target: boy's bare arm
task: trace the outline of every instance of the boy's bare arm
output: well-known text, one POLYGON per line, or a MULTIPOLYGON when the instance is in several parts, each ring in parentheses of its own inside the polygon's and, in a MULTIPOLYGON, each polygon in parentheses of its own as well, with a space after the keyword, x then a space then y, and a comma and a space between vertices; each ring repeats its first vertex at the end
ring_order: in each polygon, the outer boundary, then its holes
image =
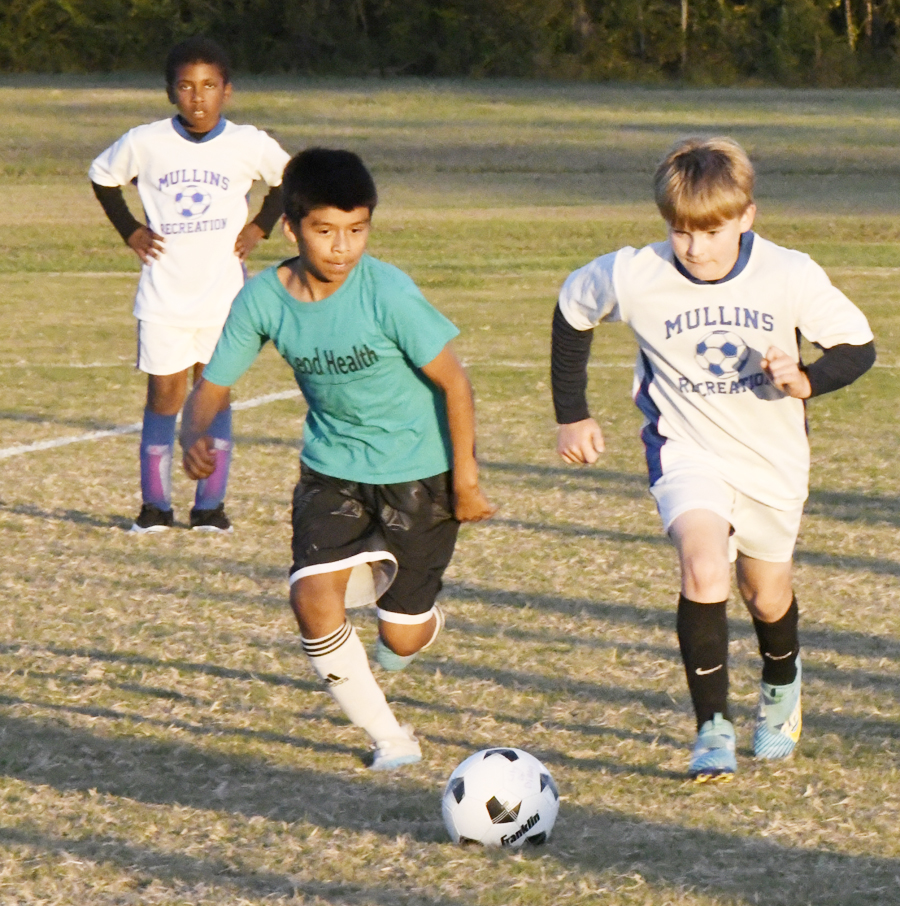
POLYGON ((446 399, 447 413, 453 453, 454 514, 460 522, 480 521, 491 517, 498 509, 489 502, 480 489, 478 481, 478 469, 475 457, 475 425, 474 404, 471 386, 465 372, 448 343, 437 357, 421 369, 428 378, 443 391, 446 399))
POLYGON ((183 452, 183 468, 190 478, 196 480, 209 477, 215 469, 216 457, 211 438, 206 434, 216 415, 227 407, 231 388, 214 384, 202 378, 194 387, 183 408, 180 441, 183 452))

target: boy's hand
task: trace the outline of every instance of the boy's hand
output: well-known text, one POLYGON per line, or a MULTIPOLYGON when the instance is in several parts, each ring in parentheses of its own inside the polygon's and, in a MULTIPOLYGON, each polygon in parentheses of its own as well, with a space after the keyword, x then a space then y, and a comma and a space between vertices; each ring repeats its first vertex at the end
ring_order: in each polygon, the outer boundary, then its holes
POLYGON ((598 460, 599 456, 605 449, 604 439, 600 427, 592 417, 576 422, 558 426, 557 452, 565 462, 576 464, 593 464, 598 460))
POLYGON ((146 226, 142 225, 135 230, 128 238, 127 243, 138 256, 144 265, 149 265, 164 252, 164 238, 156 233, 146 226))
POLYGON ((490 518, 497 512, 497 507, 491 504, 481 491, 478 480, 478 469, 476 460, 472 457, 454 464, 453 475, 453 489, 454 515, 459 522, 473 522, 482 521, 490 518))
POLYGON ((183 452, 183 469, 192 481, 207 478, 214 472, 216 460, 213 437, 205 436, 200 438, 189 448, 183 452))
POLYGON ((239 259, 243 261, 255 247, 264 236, 263 230, 256 224, 252 222, 247 224, 243 227, 236 240, 234 250, 239 259))
POLYGON ((490 503, 476 484, 474 488, 470 487, 454 487, 454 515, 459 522, 477 522, 491 518, 497 511, 497 507, 490 503))
POLYGON ((811 394, 811 386, 805 373, 801 371, 797 362, 791 357, 776 347, 772 346, 767 350, 766 355, 761 361, 761 366, 769 376, 774 386, 787 395, 797 399, 808 399, 811 394))

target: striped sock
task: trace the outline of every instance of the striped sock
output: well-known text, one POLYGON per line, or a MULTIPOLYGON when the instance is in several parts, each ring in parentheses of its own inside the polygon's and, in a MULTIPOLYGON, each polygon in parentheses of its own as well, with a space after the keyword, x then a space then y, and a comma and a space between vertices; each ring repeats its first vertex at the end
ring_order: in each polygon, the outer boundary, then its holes
POLYGON ((174 449, 176 416, 161 415, 145 407, 144 412, 140 448, 140 462, 142 501, 165 511, 171 509, 171 467, 174 449))
POLYGON ((224 502, 227 486, 233 446, 232 423, 232 411, 230 406, 215 416, 208 433, 213 438, 216 455, 216 464, 213 472, 208 478, 197 481, 194 506, 198 510, 212 510, 224 502))
POLYGON ((364 729, 375 742, 408 736, 398 723, 372 673, 365 650, 352 625, 346 620, 341 627, 325 637, 318 639, 301 638, 302 645, 316 674, 327 684, 330 693, 352 723, 364 729))

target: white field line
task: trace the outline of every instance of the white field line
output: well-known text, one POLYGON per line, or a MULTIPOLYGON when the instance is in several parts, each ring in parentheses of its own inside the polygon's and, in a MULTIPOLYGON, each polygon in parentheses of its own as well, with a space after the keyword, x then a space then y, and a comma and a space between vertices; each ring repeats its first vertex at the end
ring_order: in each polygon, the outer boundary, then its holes
MULTIPOLYGON (((0 459, 56 448, 75 443, 98 440, 103 438, 123 435, 140 432, 142 426, 142 422, 137 422, 125 426, 83 434, 47 440, 26 445, 16 445, 5 448, 0 448, 0 459)), ((300 395, 300 390, 290 390, 262 396, 234 403, 231 408, 238 410, 253 408, 272 402, 292 398, 300 395)))

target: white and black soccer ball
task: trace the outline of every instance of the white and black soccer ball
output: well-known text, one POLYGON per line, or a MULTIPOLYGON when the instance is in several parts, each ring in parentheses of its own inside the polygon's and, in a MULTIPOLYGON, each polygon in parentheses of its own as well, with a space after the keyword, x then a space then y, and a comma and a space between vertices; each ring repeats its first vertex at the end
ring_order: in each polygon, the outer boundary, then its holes
POLYGON ((746 364, 750 354, 750 349, 739 336, 728 330, 717 330, 707 334, 696 346, 696 361, 707 371, 716 377, 739 373, 746 364))
POLYGON ((538 759, 521 749, 505 747, 484 749, 465 759, 451 774, 443 794, 442 803, 443 820, 451 839, 457 843, 479 843, 486 846, 516 848, 527 842, 535 845, 544 843, 549 837, 560 807, 558 790, 548 770, 538 759))
POLYGON ((175 195, 175 202, 178 213, 182 216, 188 218, 200 216, 207 211, 211 203, 211 195, 199 186, 189 185, 175 195))

